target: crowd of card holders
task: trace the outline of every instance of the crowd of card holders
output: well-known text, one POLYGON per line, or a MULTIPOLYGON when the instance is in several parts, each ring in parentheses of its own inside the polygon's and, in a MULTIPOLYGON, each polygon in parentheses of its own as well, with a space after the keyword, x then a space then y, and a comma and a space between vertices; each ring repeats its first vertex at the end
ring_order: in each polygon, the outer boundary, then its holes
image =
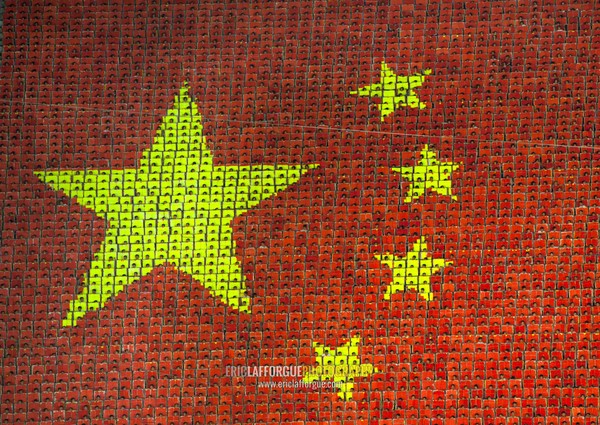
MULTIPOLYGON (((72 373, 113 373, 108 398, 134 398, 136 366, 148 360, 144 352, 131 353, 130 364, 115 365, 103 354, 81 366, 83 343, 75 344, 71 362, 50 370, 42 364, 28 364, 26 351, 39 348, 47 331, 58 332, 66 305, 123 320, 122 329, 91 327, 91 320, 79 324, 87 345, 114 333, 131 342, 134 328, 147 328, 147 344, 181 341, 171 334, 176 318, 155 315, 153 279, 162 287, 177 286, 179 276, 162 263, 155 271, 142 246, 151 210, 129 211, 131 234, 104 253, 106 261, 118 260, 120 246, 130 247, 121 269, 95 268, 89 278, 122 278, 107 300, 63 291, 79 286, 112 221, 120 218, 124 205, 88 210, 65 192, 121 192, 123 196, 141 197, 133 186, 118 187, 109 174, 86 181, 86 170, 168 168, 175 177, 201 165, 202 156, 186 155, 184 163, 163 151, 157 158, 147 154, 157 142, 176 145, 178 137, 206 139, 215 166, 283 164, 308 167, 292 175, 275 169, 247 193, 247 202, 257 206, 267 186, 285 183, 286 189, 270 193, 262 213, 248 214, 231 224, 234 239, 257 233, 242 244, 244 256, 228 242, 245 278, 244 292, 249 298, 279 286, 291 305, 314 303, 314 321, 327 323, 328 304, 315 281, 330 281, 342 304, 354 304, 355 286, 335 283, 379 277, 355 309, 374 321, 383 303, 414 290, 408 321, 390 317, 387 333, 396 337, 419 335, 423 345, 396 346, 388 354, 369 347, 370 339, 353 325, 336 347, 322 339, 300 338, 295 345, 312 370, 306 380, 336 379, 323 362, 353 368, 355 376, 341 379, 342 388, 324 390, 348 405, 330 417, 366 423, 367 411, 351 404, 354 378, 370 380, 376 390, 387 372, 409 373, 409 363, 389 364, 388 356, 418 357, 431 364, 442 358, 448 379, 444 390, 421 382, 421 396, 438 401, 438 395, 467 390, 474 407, 458 407, 454 418, 476 418, 507 424, 511 406, 501 400, 531 379, 533 391, 550 401, 544 408, 546 423, 597 424, 599 409, 598 318, 588 300, 596 279, 600 178, 600 151, 594 148, 590 110, 597 106, 598 78, 570 78, 566 89, 561 79, 567 71, 555 59, 573 57, 596 73, 600 58, 591 46, 600 17, 591 7, 553 9, 552 19, 515 3, 465 5, 419 2, 401 8, 413 18, 410 28, 391 16, 382 27, 379 15, 388 9, 355 3, 328 12, 310 2, 285 2, 290 16, 309 16, 321 25, 303 28, 281 19, 273 4, 252 15, 224 4, 180 5, 167 14, 161 2, 141 9, 127 5, 114 12, 101 0, 96 6, 55 15, 8 3, 3 27, 5 41, 1 98, 24 104, 11 110, 24 124, 5 141, 7 162, 0 265, 0 282, 36 282, 22 290, 20 305, 3 307, 10 318, 18 313, 28 325, 6 321, 1 416, 11 423, 27 423, 32 414, 42 423, 53 423, 47 408, 60 400, 75 403, 87 391, 85 378, 75 389, 67 383, 72 373), (181 123, 176 113, 166 113, 182 88, 181 61, 162 59, 146 70, 136 61, 118 63, 119 49, 143 49, 149 57, 215 38, 207 29, 217 27, 225 33, 199 68, 188 72, 190 95, 200 111, 203 128, 181 123), (461 35, 462 47, 479 45, 489 57, 488 65, 462 53, 450 38, 439 39, 452 23, 442 21, 435 30, 425 24, 427 12, 451 9, 456 23, 474 11, 487 18, 484 30, 461 35), (337 21, 339 36, 349 43, 371 36, 373 57, 362 56, 346 66, 332 44, 327 21, 337 21), (43 36, 49 27, 67 33, 70 19, 99 13, 105 26, 84 19, 76 45, 43 36), (404 47, 390 55, 380 31, 421 37, 420 58, 404 47), (432 305, 452 308, 455 322, 442 327, 435 343, 426 331, 432 305), (145 26, 176 31, 169 44, 136 45, 153 34, 145 26), (456 90, 479 114, 470 117, 458 99, 445 98, 445 108, 436 108, 435 101, 445 89, 456 90), (526 21, 533 33, 556 27, 534 47, 518 34, 526 21), (110 35, 123 18, 139 26, 112 42, 110 35), (133 276, 141 282, 133 304, 121 293, 133 276), (486 409, 486 379, 494 379, 495 410, 486 409), (273 44, 260 43, 265 23, 256 16, 269 20, 273 44), (382 130, 383 126, 401 120, 407 135, 382 130), (437 48, 437 60, 448 74, 436 75, 436 63, 425 63, 437 48), (36 94, 35 103, 15 97, 16 89, 36 94), (49 291, 50 308, 39 304, 39 288, 49 291), (551 403, 570 397, 568 415, 551 403), (294 60, 306 64, 307 75, 297 78, 294 60), (38 58, 26 55, 24 45, 40 46, 38 58), (77 67, 53 66, 77 55, 77 67), (219 94, 238 91, 227 107, 219 94), (502 291, 503 305, 493 303, 493 291, 502 291), (542 83, 531 59, 548 74, 542 83), (56 383, 41 382, 42 374, 57 375, 56 383), (461 340, 459 351, 448 350, 453 338, 461 340), (66 86, 60 100, 50 87, 66 86), (579 42, 568 35, 577 21, 579 42), (223 84, 221 74, 243 76, 223 84), (163 116, 145 107, 159 103, 163 116), (404 227, 402 238, 385 239, 404 227), (74 124, 74 114, 92 124, 74 124), (406 69, 413 61, 424 64, 420 69, 406 69), (389 103, 383 102, 386 89, 393 92, 389 103), (456 76, 467 68, 471 79, 456 76), (237 43, 248 43, 242 55, 237 43), (530 333, 539 335, 533 348, 530 333), (91 84, 100 76, 106 84, 91 84), (32 79, 32 60, 38 68, 32 79)), ((231 288, 216 262, 204 261, 205 276, 221 279, 211 289, 224 304, 198 319, 204 343, 235 344, 212 331, 213 323, 232 324, 243 320, 228 296, 238 299, 241 281, 231 288)), ((185 234, 157 233, 155 259, 169 260, 169 244, 194 245, 194 217, 180 217, 185 234)), ((182 204, 187 194, 149 181, 143 191, 159 205, 182 204)), ((300 315, 291 312, 287 319, 265 320, 262 332, 276 333, 279 327, 300 326, 300 315)), ((207 251, 221 249, 218 229, 205 225, 207 251)), ((403 400, 406 420, 422 418, 418 400, 403 400)), ((221 211, 235 210, 236 193, 223 185, 221 211)), ((277 317, 279 308, 259 300, 255 309, 266 317, 277 317)), ((190 310, 203 306, 210 295, 198 291, 187 301, 190 310)), ((174 369, 183 367, 185 356, 177 348, 167 354, 174 369)), ((257 423, 272 418, 259 402, 251 419, 257 423)), ((398 392, 384 387, 386 401, 397 407, 398 392)), ((191 195, 210 197, 210 179, 191 195)), ((205 423, 227 423, 214 408, 205 423)), ((183 385, 184 398, 191 406, 194 389, 183 385)), ((168 416, 164 405, 153 411, 157 418, 168 416)), ((202 380, 215 372, 196 371, 202 380)))

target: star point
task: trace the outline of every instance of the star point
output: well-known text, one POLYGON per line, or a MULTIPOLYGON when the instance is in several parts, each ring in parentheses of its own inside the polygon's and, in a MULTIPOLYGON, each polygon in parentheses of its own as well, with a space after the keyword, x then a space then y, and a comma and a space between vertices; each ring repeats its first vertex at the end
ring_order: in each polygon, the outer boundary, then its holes
POLYGON ((388 286, 384 295, 384 299, 390 301, 392 295, 396 293, 403 292, 407 289, 416 290, 421 297, 427 301, 431 301, 433 298, 430 282, 432 276, 442 268, 452 264, 452 262, 437 258, 431 258, 427 250, 427 245, 423 236, 418 241, 414 243, 410 251, 403 257, 398 257, 394 254, 388 253, 381 255, 375 254, 374 258, 378 260, 392 271, 393 277, 392 283, 388 286))
POLYGON ((185 83, 176 96, 173 108, 169 109, 158 130, 153 143, 143 154, 136 168, 109 170, 82 170, 38 171, 35 175, 56 191, 60 190, 107 221, 106 234, 99 251, 95 253, 88 272, 83 278, 83 288, 80 294, 71 301, 63 326, 73 326, 88 312, 103 308, 106 302, 124 290, 126 286, 151 273, 154 268, 167 263, 186 273, 231 307, 242 312, 250 312, 250 299, 246 293, 245 277, 235 254, 236 246, 231 225, 233 219, 297 182, 303 175, 318 164, 298 165, 214 166, 212 154, 206 142, 199 110, 188 94, 189 87, 185 83))
POLYGON ((378 83, 373 83, 356 90, 351 91, 350 94, 361 96, 380 98, 382 102, 377 105, 381 115, 381 121, 383 122, 387 116, 393 113, 400 107, 407 107, 423 109, 428 105, 419 99, 414 90, 423 85, 426 76, 432 73, 432 69, 427 69, 422 72, 407 76, 398 75, 383 61, 381 65, 380 80, 378 83))
POLYGON ((303 381, 308 383, 318 381, 330 380, 337 383, 339 390, 337 394, 340 399, 347 400, 352 399, 352 394, 354 387, 354 379, 358 377, 367 377, 379 371, 376 367, 369 363, 362 363, 358 354, 361 339, 359 335, 355 335, 346 343, 336 348, 333 348, 317 342, 313 342, 313 346, 315 353, 317 366, 311 367, 303 377, 303 381))
POLYGON ((409 203, 414 201, 420 197, 425 195, 427 189, 444 196, 448 196, 454 200, 458 200, 457 196, 452 193, 452 182, 451 178, 452 172, 459 169, 461 163, 445 162, 440 162, 435 151, 429 149, 429 145, 425 145, 420 154, 421 158, 415 167, 392 167, 392 171, 400 173, 402 177, 412 182, 408 195, 403 199, 404 203, 409 203))

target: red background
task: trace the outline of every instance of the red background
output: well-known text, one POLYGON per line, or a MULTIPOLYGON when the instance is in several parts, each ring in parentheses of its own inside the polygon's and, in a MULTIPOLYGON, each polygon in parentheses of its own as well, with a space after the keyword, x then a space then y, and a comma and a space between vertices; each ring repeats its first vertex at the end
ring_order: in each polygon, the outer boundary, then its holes
POLYGON ((5 43, 0 80, 0 191, 3 195, 0 275, 1 423, 244 423, 425 424, 482 423, 597 424, 599 414, 600 314, 597 285, 600 154, 595 146, 599 90, 600 13, 594 1, 384 2, 343 1, 261 2, 100 2, 8 2, 4 18, 5 43), (50 190, 34 176, 33 170, 134 167, 184 80, 188 82, 205 121, 205 134, 218 164, 320 163, 294 186, 234 220, 235 237, 253 307, 253 314, 240 314, 223 305, 196 282, 170 268, 159 268, 71 329, 59 325, 102 239, 106 223, 68 197, 50 190), (355 334, 362 336, 361 359, 383 371, 357 381, 351 402, 341 401, 332 389, 258 389, 257 379, 225 377, 226 365, 312 365, 314 341, 338 347, 355 334), (384 302, 382 295, 392 276, 372 256, 387 250, 402 256, 421 235, 426 236, 432 256, 454 262, 432 279, 435 300, 427 304, 411 291, 384 302), (463 163, 452 179, 457 201, 431 193, 411 205, 401 202, 410 184, 388 168, 413 165, 425 143, 438 150, 440 159, 463 163), (378 80, 382 59, 401 76, 432 68, 418 94, 427 109, 400 108, 382 124, 374 100, 348 93, 378 80))

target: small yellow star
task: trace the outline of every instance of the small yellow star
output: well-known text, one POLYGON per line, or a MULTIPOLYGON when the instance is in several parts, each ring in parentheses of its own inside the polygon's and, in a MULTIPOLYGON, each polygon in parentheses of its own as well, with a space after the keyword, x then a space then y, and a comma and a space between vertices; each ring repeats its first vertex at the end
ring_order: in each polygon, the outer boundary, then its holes
POLYGON ((358 349, 360 342, 360 336, 356 335, 346 343, 334 349, 316 342, 312 343, 315 351, 317 366, 312 367, 303 377, 303 381, 309 383, 309 382, 330 380, 340 384, 336 385, 339 390, 337 394, 341 399, 347 400, 351 400, 354 384, 354 378, 359 377, 367 377, 379 371, 372 364, 366 363, 361 363, 358 353, 358 349))
POLYGON ((393 113, 399 106, 423 109, 427 106, 425 103, 420 101, 414 90, 423 84, 426 76, 431 74, 431 69, 426 69, 421 73, 417 73, 410 76, 398 76, 394 72, 385 62, 382 62, 380 78, 380 82, 371 84, 349 93, 361 96, 376 97, 381 98, 381 103, 377 105, 381 115, 381 121, 384 121, 385 117, 393 113))
POLYGON ((438 194, 446 196, 450 196, 453 200, 457 200, 456 196, 452 194, 452 186, 451 173, 459 168, 460 163, 446 162, 442 162, 438 161, 435 151, 430 150, 427 144, 420 153, 421 158, 416 166, 412 167, 408 167, 392 168, 393 171, 401 173, 402 177, 412 182, 408 195, 404 200, 404 203, 409 203, 417 199, 425 194, 426 189, 430 189, 438 194))
POLYGON ((418 241, 414 243, 412 248, 405 257, 399 258, 393 254, 387 253, 383 255, 374 255, 375 258, 392 270, 393 276, 393 281, 388 287, 384 296, 384 300, 390 300, 392 294, 405 291, 406 288, 416 290, 422 298, 428 301, 433 299, 430 282, 431 276, 442 268, 453 263, 442 259, 434 259, 428 256, 426 241, 423 236, 418 241))

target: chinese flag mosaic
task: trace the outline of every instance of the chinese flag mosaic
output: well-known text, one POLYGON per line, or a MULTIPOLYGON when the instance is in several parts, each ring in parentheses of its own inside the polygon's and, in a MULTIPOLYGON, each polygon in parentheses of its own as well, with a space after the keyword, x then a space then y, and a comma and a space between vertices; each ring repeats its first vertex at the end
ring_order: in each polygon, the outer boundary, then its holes
POLYGON ((600 73, 600 7, 594 0, 464 1, 412 0, 362 1, 11 1, 4 6, 0 98, 0 423, 17 424, 598 424, 600 412, 600 290, 599 283, 600 149, 596 146, 600 73))

